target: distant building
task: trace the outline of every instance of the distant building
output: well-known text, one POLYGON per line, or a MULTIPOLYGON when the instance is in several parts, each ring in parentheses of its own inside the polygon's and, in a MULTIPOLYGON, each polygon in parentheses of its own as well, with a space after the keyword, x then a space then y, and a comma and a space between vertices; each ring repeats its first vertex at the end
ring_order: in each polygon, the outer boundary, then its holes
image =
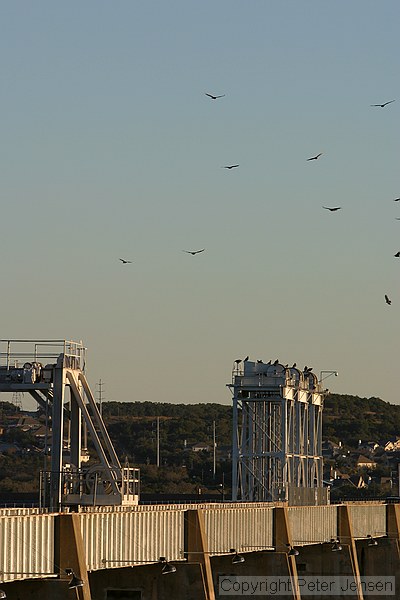
POLYGON ((191 446, 191 450, 194 452, 199 452, 203 451, 208 452, 210 451, 210 445, 205 443, 197 443, 191 446))
POLYGON ((372 469, 376 468, 377 464, 376 462, 367 457, 361 454, 357 460, 356 465, 359 468, 363 468, 372 469))
POLYGON ((396 437, 396 438, 388 440, 387 442, 383 444, 384 450, 386 452, 392 452, 399 451, 400 449, 400 438, 396 437))

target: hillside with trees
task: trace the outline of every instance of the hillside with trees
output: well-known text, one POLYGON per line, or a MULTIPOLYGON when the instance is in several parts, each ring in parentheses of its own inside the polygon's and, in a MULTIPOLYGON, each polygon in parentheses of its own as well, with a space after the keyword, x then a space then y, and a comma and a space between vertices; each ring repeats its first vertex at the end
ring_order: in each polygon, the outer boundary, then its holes
MULTIPOLYGON (((121 462, 141 467, 142 493, 186 493, 190 494, 202 492, 229 493, 231 467, 232 406, 219 404, 180 404, 141 402, 103 402, 102 412, 111 438, 121 462), (213 436, 214 426, 216 439, 216 468, 214 472, 213 436), (157 451, 157 440, 159 440, 159 455, 157 451)), ((378 398, 361 398, 356 396, 332 394, 325 398, 323 426, 323 438, 347 450, 333 464, 353 474, 356 470, 348 455, 357 454, 360 441, 381 443, 400 435, 400 406, 385 402, 378 398)), ((43 428, 43 416, 38 412, 35 417, 38 426, 21 427, 19 411, 13 404, 0 401, 0 492, 34 491, 38 489, 39 473, 46 463, 43 456, 43 443, 37 434, 37 428, 43 428)), ((382 475, 387 474, 389 467, 378 467, 382 475)))

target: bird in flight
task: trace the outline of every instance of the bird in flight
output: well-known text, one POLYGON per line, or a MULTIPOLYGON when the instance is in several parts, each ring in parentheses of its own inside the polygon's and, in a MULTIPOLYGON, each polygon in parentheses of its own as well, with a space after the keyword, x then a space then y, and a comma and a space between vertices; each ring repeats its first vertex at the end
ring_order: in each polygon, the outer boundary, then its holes
POLYGON ((391 305, 392 302, 391 301, 387 295, 385 293, 385 300, 388 305, 391 305))
POLYGON ((132 262, 133 261, 123 259, 123 258, 118 259, 124 264, 131 264, 132 262))
POLYGON ((235 165, 230 165, 222 167, 223 168, 227 169, 231 169, 239 167, 239 164, 233 164, 235 165))
POLYGON ((317 155, 307 159, 307 161, 316 160, 323 154, 322 152, 318 154, 317 155))
POLYGON ((200 249, 202 250, 191 251, 183 250, 183 252, 188 253, 194 256, 195 255, 197 254, 205 251, 205 249, 200 249))
POLYGON ((214 95, 207 93, 204 94, 214 100, 224 97, 225 97, 225 94, 221 95, 214 95))
POLYGON ((392 101, 388 101, 382 104, 378 104, 370 105, 372 107, 379 107, 383 108, 387 105, 394 102, 396 100, 390 100, 392 101))
POLYGON ((393 200, 395 201, 396 202, 400 201, 400 197, 393 200))
POLYGON ((328 210, 332 212, 337 211, 341 209, 341 207, 327 207, 323 206, 323 208, 328 210))
POLYGON ((400 257, 400 251, 399 251, 393 256, 396 257, 400 257))

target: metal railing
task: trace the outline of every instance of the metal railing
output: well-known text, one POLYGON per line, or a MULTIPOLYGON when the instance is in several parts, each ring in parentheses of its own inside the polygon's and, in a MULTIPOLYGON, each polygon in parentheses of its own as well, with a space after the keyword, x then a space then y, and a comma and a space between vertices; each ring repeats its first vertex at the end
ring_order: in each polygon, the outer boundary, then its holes
POLYGON ((79 368, 84 370, 86 349, 81 341, 77 342, 69 340, 34 340, 0 339, 0 367, 8 369, 20 368, 26 363, 55 363, 61 354, 69 364, 64 365, 74 368, 79 368))

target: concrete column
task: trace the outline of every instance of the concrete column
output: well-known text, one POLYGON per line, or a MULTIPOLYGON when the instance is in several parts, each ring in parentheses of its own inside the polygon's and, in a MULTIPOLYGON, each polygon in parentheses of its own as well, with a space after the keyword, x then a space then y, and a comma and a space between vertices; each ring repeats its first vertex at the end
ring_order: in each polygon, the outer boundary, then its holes
POLYGON ((387 534, 389 538, 400 540, 400 504, 388 504, 386 508, 387 522, 387 534))
POLYGON ((61 488, 62 484, 61 479, 63 442, 64 420, 63 406, 64 404, 64 369, 62 359, 63 355, 60 355, 54 370, 54 384, 53 393, 52 416, 52 438, 51 461, 51 479, 50 506, 53 511, 59 511, 61 507, 61 502, 62 492, 61 488))
MULTIPOLYGON (((341 505, 337 507, 338 521, 338 535, 340 542, 343 547, 347 546, 349 550, 349 554, 351 563, 353 576, 356 582, 360 583, 360 573, 355 541, 352 530, 352 526, 349 513, 348 506, 346 505, 341 505)), ((364 596, 360 586, 358 586, 357 595, 357 600, 364 600, 364 596)))
POLYGON ((58 514, 55 520, 55 564, 60 570, 60 578, 63 579, 70 577, 64 572, 68 569, 72 569, 75 575, 84 581, 84 585, 72 591, 79 600, 91 600, 90 588, 83 542, 80 526, 80 515, 76 513, 58 514))
POLYGON ((204 580, 205 595, 207 600, 215 600, 215 593, 213 583, 212 572, 208 547, 208 542, 205 531, 204 520, 201 510, 197 509, 185 511, 185 553, 189 563, 199 563, 202 568, 204 580))
MULTIPOLYGON (((284 552, 288 553, 293 544, 288 515, 288 510, 286 506, 284 507, 274 507, 274 518, 273 522, 274 526, 273 537, 273 542, 277 552, 284 552)), ((298 576, 295 556, 291 556, 287 555, 289 574, 292 580, 293 590, 293 600, 301 600, 300 590, 298 584, 298 576)))

